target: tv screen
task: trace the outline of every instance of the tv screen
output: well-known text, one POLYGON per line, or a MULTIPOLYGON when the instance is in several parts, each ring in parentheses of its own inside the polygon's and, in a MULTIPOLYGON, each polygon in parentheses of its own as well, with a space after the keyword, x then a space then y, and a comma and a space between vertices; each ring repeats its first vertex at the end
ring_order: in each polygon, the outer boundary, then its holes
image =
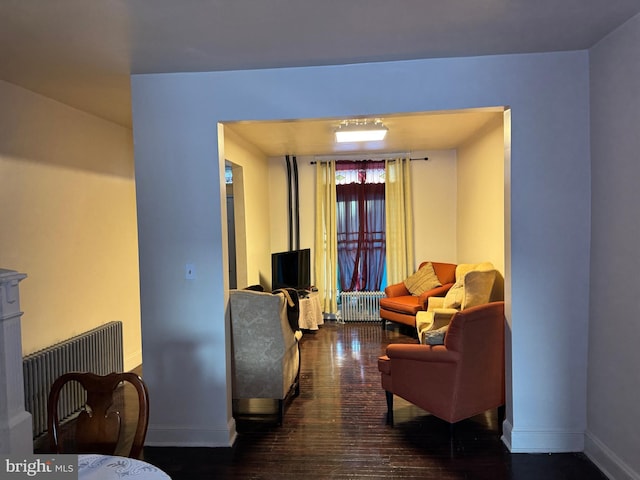
POLYGON ((272 290, 283 288, 308 289, 310 286, 310 248, 284 252, 272 253, 272 290))

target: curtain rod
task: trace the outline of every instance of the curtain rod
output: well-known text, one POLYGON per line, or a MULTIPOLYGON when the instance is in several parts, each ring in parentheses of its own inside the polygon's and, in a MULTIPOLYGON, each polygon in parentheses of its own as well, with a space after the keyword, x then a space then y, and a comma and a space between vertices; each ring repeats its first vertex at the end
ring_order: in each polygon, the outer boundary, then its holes
MULTIPOLYGON (((362 161, 375 160, 380 161, 388 159, 394 160, 399 157, 406 157, 409 155, 405 152, 399 153, 389 153, 375 154, 367 156, 363 155, 331 155, 315 156, 313 161, 310 162, 311 166, 319 162, 324 163, 334 160, 338 161, 342 160, 349 161, 362 161)), ((418 157, 414 158, 409 158, 410 161, 422 160, 427 161, 429 157, 418 157)))

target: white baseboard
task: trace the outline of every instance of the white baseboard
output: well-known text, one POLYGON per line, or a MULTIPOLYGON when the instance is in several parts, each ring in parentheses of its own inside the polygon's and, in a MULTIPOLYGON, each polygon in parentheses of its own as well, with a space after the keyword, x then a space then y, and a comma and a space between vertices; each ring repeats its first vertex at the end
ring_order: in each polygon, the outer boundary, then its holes
POLYGON ((33 454, 33 439, 32 416, 29 412, 23 410, 11 416, 7 419, 0 420, 0 454, 23 455, 28 455, 33 454))
POLYGON ((585 453, 590 460, 610 479, 623 480, 640 480, 640 473, 634 470, 623 461, 591 432, 587 432, 585 436, 585 453))
POLYGON ((511 453, 553 453, 582 452, 584 449, 584 433, 558 430, 514 430, 510 422, 506 421, 503 424, 503 434, 501 439, 511 453))
POLYGON ((139 349, 127 355, 124 359, 124 371, 130 371, 142 364, 142 351, 143 350, 139 349))
POLYGON ((235 442, 237 435, 235 421, 232 417, 225 428, 202 428, 195 426, 187 426, 149 425, 145 445, 151 446, 174 447, 214 447, 227 448, 232 447, 235 442))

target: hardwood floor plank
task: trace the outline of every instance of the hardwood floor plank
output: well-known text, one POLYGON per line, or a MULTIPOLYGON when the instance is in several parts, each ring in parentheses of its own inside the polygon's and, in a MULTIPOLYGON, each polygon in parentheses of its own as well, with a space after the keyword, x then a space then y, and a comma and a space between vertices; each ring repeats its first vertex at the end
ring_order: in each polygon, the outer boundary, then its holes
MULTIPOLYGON (((394 409, 395 423, 393 427, 386 425, 386 404, 377 367, 377 359, 390 343, 416 343, 415 338, 391 327, 383 331, 379 323, 340 324, 328 322, 317 333, 305 333, 301 343, 301 394, 287 406, 282 427, 274 424, 275 416, 262 416, 260 420, 237 422, 238 438, 235 447, 227 449, 145 447, 145 459, 165 470, 175 480, 226 479, 379 479, 384 478, 458 480, 462 479, 521 480, 538 479, 601 480, 606 478, 583 454, 527 455, 509 453, 501 441, 496 411, 490 411, 456 424, 451 435, 450 425, 397 397, 394 409)), ((259 410, 263 414, 270 409, 263 405, 259 410)))

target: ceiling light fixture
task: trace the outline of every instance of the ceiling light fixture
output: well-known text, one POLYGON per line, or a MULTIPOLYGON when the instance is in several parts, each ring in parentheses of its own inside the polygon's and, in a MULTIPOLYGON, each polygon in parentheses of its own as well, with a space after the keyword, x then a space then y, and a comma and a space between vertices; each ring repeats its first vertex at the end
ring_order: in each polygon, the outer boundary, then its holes
POLYGON ((339 125, 335 132, 336 143, 353 142, 378 141, 383 140, 388 130, 388 128, 382 124, 382 122, 378 120, 373 121, 363 120, 356 120, 352 121, 346 121, 339 125))

